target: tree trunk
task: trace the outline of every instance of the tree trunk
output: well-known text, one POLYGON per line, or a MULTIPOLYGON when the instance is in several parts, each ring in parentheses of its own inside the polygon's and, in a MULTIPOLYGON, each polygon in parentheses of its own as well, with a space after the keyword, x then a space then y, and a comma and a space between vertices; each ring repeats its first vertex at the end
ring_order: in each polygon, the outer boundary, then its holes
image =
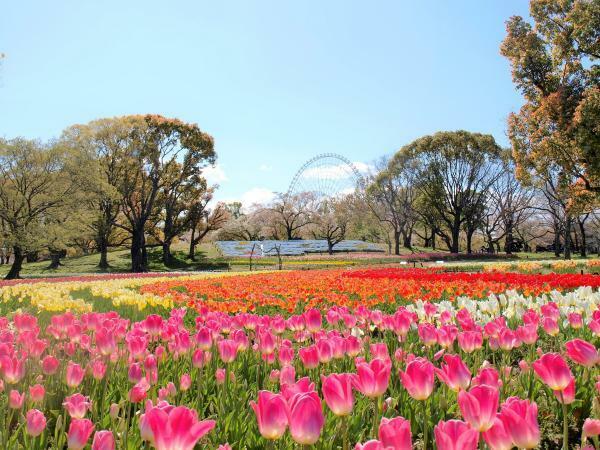
POLYGON ((105 270, 109 268, 108 260, 107 256, 108 250, 108 243, 104 236, 97 238, 97 244, 100 254, 100 260, 98 266, 101 270, 105 270))
POLYGON ((13 252, 14 257, 12 265, 8 273, 5 278, 7 280, 20 278, 20 272, 22 268, 22 264, 25 258, 22 251, 20 247, 15 246, 13 252))
POLYGON ((403 238, 403 246, 408 249, 412 249, 411 240, 412 242, 412 233, 404 233, 403 238))
POLYGON ((329 240, 327 240, 328 249, 328 253, 329 255, 333 255, 333 248, 334 244, 329 240))
POLYGON ((467 230, 466 237, 466 241, 467 253, 470 254, 472 253, 472 238, 475 230, 467 230))
POLYGON ((62 257, 63 253, 62 251, 50 251, 50 255, 51 261, 47 269, 52 270, 58 269, 60 265, 62 265, 60 261, 61 257, 62 257))
POLYGON ((431 238, 430 243, 431 241, 431 246, 432 250, 436 250, 436 232, 434 228, 432 231, 431 238))
POLYGON ((196 261, 195 256, 195 233, 196 229, 192 227, 192 231, 190 241, 188 256, 188 259, 192 261, 196 261))
POLYGON ((571 217, 567 215, 566 220, 565 218, 564 241, 564 259, 566 260, 570 260, 571 258, 571 221, 572 221, 571 217))
POLYGON ((396 255, 400 255, 400 237, 401 233, 398 231, 394 231, 394 254, 396 255))
POLYGON ((143 250, 145 242, 144 241, 143 230, 141 233, 139 230, 135 230, 132 234, 131 255, 131 271, 135 273, 143 272, 145 271, 144 262, 143 250))
POLYGON ((556 257, 559 257, 561 252, 560 248, 561 244, 561 239, 559 226, 555 225, 554 234, 554 253, 556 257))
POLYGON ((37 261, 38 259, 38 252, 36 251, 30 251, 32 252, 27 252, 26 256, 26 260, 28 263, 32 263, 37 261))
POLYGON ((450 247, 449 249, 451 253, 459 253, 460 228, 460 224, 455 223, 451 231, 451 240, 450 247))
POLYGON ((507 255, 511 255, 514 244, 513 228, 512 221, 508 221, 506 227, 506 231, 505 246, 504 251, 505 251, 507 255))
POLYGON ((585 232, 585 225, 583 221, 579 220, 578 219, 578 224, 580 232, 581 238, 581 242, 580 253, 581 257, 587 257, 587 240, 585 232))
POLYGON ((170 266, 173 262, 173 258, 170 247, 171 247, 171 242, 169 241, 165 241, 162 245, 162 256, 163 264, 166 266, 170 266))

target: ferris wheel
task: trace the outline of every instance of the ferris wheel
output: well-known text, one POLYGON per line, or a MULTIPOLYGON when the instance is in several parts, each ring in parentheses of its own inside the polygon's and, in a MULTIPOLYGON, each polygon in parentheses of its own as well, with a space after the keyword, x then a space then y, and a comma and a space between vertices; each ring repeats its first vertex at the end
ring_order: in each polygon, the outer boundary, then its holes
POLYGON ((324 153, 316 156, 305 162, 297 172, 291 182, 287 192, 287 196, 293 196, 302 193, 310 193, 318 200, 346 195, 354 192, 356 188, 364 182, 363 177, 357 167, 349 160, 343 156, 332 153, 324 153))

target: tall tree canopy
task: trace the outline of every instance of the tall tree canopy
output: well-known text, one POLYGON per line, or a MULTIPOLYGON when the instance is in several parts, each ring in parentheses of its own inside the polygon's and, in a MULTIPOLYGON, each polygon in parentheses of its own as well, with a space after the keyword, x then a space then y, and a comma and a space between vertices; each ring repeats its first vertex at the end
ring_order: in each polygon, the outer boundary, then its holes
POLYGON ((555 172, 562 172, 571 184, 580 183, 588 190, 600 194, 600 69, 598 62, 600 56, 600 3, 596 0, 530 0, 530 9, 535 25, 530 24, 520 16, 514 16, 507 21, 507 35, 501 46, 501 52, 511 63, 513 80, 524 96, 525 102, 520 111, 510 115, 508 123, 510 139, 519 177, 530 183, 537 177, 545 182, 555 172))

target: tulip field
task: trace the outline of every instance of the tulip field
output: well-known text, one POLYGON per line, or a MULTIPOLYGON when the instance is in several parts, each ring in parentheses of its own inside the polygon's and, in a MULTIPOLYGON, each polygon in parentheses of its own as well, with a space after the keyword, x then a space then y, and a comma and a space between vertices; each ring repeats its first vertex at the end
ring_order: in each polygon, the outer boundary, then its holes
POLYGON ((208 449, 358 449, 373 450, 436 449, 440 450, 577 449, 599 449, 600 423, 600 275, 563 273, 520 273, 492 270, 480 273, 448 272, 438 269, 375 269, 243 273, 82 277, 0 283, 0 403, 6 412, 0 416, 0 449, 140 449, 177 450, 208 449))

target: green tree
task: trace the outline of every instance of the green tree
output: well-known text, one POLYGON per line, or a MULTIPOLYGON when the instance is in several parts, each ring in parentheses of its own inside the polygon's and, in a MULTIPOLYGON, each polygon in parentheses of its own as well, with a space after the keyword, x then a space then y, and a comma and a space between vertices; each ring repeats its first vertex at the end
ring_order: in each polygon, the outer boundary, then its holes
POLYGON ((557 172, 571 184, 579 182, 588 190, 600 194, 600 68, 597 62, 600 57, 600 3, 596 0, 530 0, 530 11, 534 22, 533 26, 521 17, 515 16, 507 21, 507 34, 501 46, 501 52, 511 63, 513 80, 526 100, 520 111, 510 115, 508 131, 519 177, 526 182, 543 184, 557 172))
POLYGON ((414 172, 415 187, 418 192, 420 206, 433 210, 441 225, 437 231, 451 252, 457 253, 460 249, 460 233, 467 225, 469 230, 480 215, 489 189, 501 172, 503 152, 491 135, 457 131, 455 132, 439 132, 433 135, 420 138, 402 148, 389 162, 392 167, 400 160, 403 166, 410 166, 414 172))

